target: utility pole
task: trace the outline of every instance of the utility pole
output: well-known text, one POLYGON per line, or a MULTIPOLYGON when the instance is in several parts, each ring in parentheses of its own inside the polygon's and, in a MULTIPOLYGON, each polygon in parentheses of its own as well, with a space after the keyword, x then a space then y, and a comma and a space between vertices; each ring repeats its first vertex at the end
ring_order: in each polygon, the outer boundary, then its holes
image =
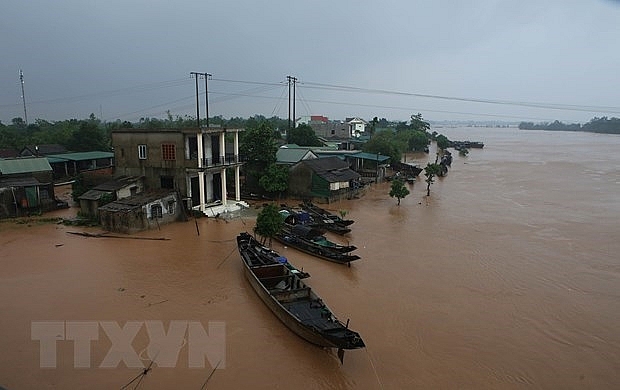
POLYGON ((19 72, 20 76, 21 87, 22 93, 22 97, 24 113, 24 120, 27 127, 28 124, 28 120, 27 116, 26 105, 24 89, 24 77, 21 68, 19 72))
POLYGON ((206 116, 206 127, 209 128, 209 113, 208 94, 208 79, 213 76, 211 75, 213 74, 205 73, 207 72, 203 73, 205 81, 205 96, 206 116))
POLYGON ((287 76, 288 88, 288 93, 289 97, 288 104, 288 130, 290 133, 291 125, 291 84, 293 87, 292 106, 293 128, 295 127, 295 85, 297 81, 297 78, 292 76, 287 76))
POLYGON ((208 78, 213 75, 205 72, 190 72, 190 76, 196 79, 195 87, 196 91, 196 101, 197 123, 199 130, 200 128, 199 103, 199 93, 198 80, 203 77, 205 81, 205 95, 206 117, 206 127, 209 128, 209 119, 208 96, 208 86, 207 82, 208 78))
POLYGON ((198 129, 200 129, 200 125, 199 106, 199 95, 198 80, 199 78, 198 73, 194 72, 190 72, 190 77, 192 77, 196 79, 195 85, 196 97, 196 113, 197 125, 198 129))

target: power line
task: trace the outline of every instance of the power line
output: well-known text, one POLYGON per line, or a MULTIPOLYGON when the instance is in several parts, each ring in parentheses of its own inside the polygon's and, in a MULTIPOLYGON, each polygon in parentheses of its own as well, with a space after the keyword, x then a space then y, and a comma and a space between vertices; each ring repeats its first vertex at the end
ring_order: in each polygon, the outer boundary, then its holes
MULTIPOLYGON (((517 101, 448 96, 382 89, 377 89, 316 82, 298 82, 297 77, 287 76, 290 97, 290 88, 299 83, 303 88, 327 91, 361 94, 377 94, 463 102, 488 104, 565 111, 596 112, 605 114, 620 114, 620 107, 549 103, 528 101, 517 101)), ((97 98, 113 97, 176 87, 188 85, 189 79, 185 78, 142 84, 129 87, 74 96, 28 102, 31 104, 51 104, 68 103, 97 98)), ((287 82, 262 82, 256 81, 210 78, 215 82, 225 84, 241 84, 254 85, 255 87, 242 92, 218 91, 209 91, 207 95, 220 95, 211 102, 218 103, 242 97, 246 97, 262 99, 282 99, 269 96, 257 95, 270 90, 277 89, 287 85, 287 82)), ((371 104, 360 104, 351 102, 302 99, 304 103, 311 102, 328 104, 401 110, 413 110, 410 108, 371 104)), ((423 110, 418 108, 412 111, 423 111, 443 113, 515 118, 517 116, 467 112, 432 110, 423 110)), ((121 116, 127 116, 187 99, 183 98, 174 100, 127 114, 121 116)), ((17 108, 17 103, 0 105, 0 108, 17 108)), ((289 112, 293 104, 293 116, 296 98, 289 102, 289 112)), ((541 118, 525 118, 519 115, 518 118, 539 120, 541 118)))
POLYGON ((561 110, 574 111, 600 111, 612 113, 620 113, 620 107, 600 106, 589 106, 566 104, 531 102, 525 102, 502 100, 457 97, 407 92, 365 88, 310 82, 301 82, 309 88, 348 92, 359 92, 380 94, 404 96, 426 98, 456 101, 493 104, 517 106, 522 106, 532 108, 540 108, 561 110))

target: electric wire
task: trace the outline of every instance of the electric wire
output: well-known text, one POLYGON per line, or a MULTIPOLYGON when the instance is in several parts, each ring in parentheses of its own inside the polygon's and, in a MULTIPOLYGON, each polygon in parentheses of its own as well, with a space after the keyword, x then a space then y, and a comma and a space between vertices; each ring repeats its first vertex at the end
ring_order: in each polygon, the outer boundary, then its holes
MULTIPOLYGON (((552 110, 590 112, 610 114, 620 114, 620 107, 550 103, 527 101, 517 101, 436 95, 413 92, 395 91, 384 89, 370 88, 306 81, 299 81, 300 86, 308 90, 313 89, 325 91, 361 94, 379 94, 384 95, 474 103, 478 103, 552 110)), ((187 86, 193 83, 191 78, 183 78, 142 84, 111 90, 73 96, 34 101, 27 103, 35 105, 48 105, 81 101, 98 98, 110 98, 165 89, 187 86)), ((217 78, 210 79, 223 84, 239 84, 254 85, 255 87, 244 91, 236 92, 223 90, 219 91, 209 91, 209 95, 220 96, 212 99, 211 103, 216 104, 240 98, 270 99, 282 100, 282 94, 278 97, 263 95, 269 91, 282 88, 287 82, 266 82, 217 78)), ((306 110, 310 111, 309 102, 322 104, 343 105, 354 107, 366 107, 380 109, 401 110, 413 112, 430 112, 502 118, 545 120, 541 118, 526 118, 522 115, 509 115, 430 109, 359 103, 348 101, 342 101, 307 99, 300 92, 300 99, 306 110)), ((192 95, 183 97, 121 115, 116 115, 116 119, 126 117, 194 98, 192 95)), ((20 106, 18 102, 11 104, 0 104, 0 109, 11 108, 16 109, 20 106)), ((178 106, 179 110, 191 108, 191 104, 178 106)), ((163 113, 171 111, 166 109, 163 113)))

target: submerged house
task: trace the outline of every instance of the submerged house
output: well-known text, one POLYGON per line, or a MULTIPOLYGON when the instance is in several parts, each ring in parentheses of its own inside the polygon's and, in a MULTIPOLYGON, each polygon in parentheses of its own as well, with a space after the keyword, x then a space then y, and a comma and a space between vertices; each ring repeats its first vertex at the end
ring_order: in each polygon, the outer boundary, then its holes
POLYGON ((134 177, 122 176, 115 179, 105 182, 94 187, 83 194, 79 197, 80 211, 83 216, 98 217, 98 209, 102 202, 119 200, 142 193, 144 189, 143 177, 134 177))
POLYGON ((340 199, 349 199, 357 194, 360 186, 360 174, 350 169, 347 162, 337 157, 332 156, 324 158, 302 160, 290 168, 289 183, 289 194, 307 199, 311 199, 328 203, 340 199))
POLYGON ((156 228, 164 224, 185 219, 184 209, 176 191, 163 189, 145 192, 141 194, 121 199, 106 204, 98 208, 100 222, 104 229, 115 232, 129 233, 156 228))
POLYGON ((239 209, 247 206, 241 201, 240 168, 244 160, 239 154, 239 133, 242 129, 211 128, 139 129, 128 128, 112 131, 112 143, 114 147, 115 168, 116 174, 130 176, 144 176, 146 190, 155 190, 160 189, 177 191, 188 209, 201 212, 208 216, 239 209), (229 186, 233 192, 230 196, 235 200, 229 200, 229 186))
POLYGON ((52 169, 46 158, 33 158, 0 159, 0 218, 23 216, 35 212, 51 211, 57 208, 52 179, 52 169))

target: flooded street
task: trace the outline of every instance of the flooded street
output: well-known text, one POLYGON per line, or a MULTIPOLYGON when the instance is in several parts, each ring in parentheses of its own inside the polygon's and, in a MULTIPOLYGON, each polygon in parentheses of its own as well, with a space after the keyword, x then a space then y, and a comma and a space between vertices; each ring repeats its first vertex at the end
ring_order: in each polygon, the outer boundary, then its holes
MULTIPOLYGON (((90 341, 90 366, 75 368, 75 343, 67 339, 56 341, 56 368, 40 368, 40 342, 32 339, 32 322, 115 322, 121 325, 128 321, 196 321, 207 330, 210 322, 225 323, 225 359, 209 379, 216 361, 201 368, 189 368, 188 345, 181 347, 175 367, 153 367, 139 387, 146 389, 199 389, 208 378, 208 389, 273 388, 354 389, 450 388, 471 389, 526 388, 572 389, 616 387, 620 380, 620 156, 620 136, 587 133, 522 131, 512 128, 433 128, 453 140, 484 141, 485 149, 472 149, 466 158, 455 152, 450 172, 431 186, 431 196, 427 199, 423 173, 400 204, 388 196, 390 183, 374 184, 362 198, 324 206, 333 211, 348 210, 347 218, 355 220, 351 234, 329 238, 356 245, 361 259, 348 267, 311 257, 275 242, 272 247, 312 276, 307 281, 340 319, 362 335, 367 349, 348 351, 342 366, 334 351, 321 350, 295 335, 270 312, 244 279, 234 237, 241 231, 252 231, 255 220, 250 216, 226 221, 202 218, 195 222, 178 223, 130 236, 163 240, 82 237, 67 233, 100 230, 49 223, 2 221, 0 230, 0 386, 9 389, 120 389, 142 371, 134 367, 100 367, 112 344, 100 325, 98 339, 90 341)), ((131 344, 147 366, 149 337, 143 325, 131 344)), ((426 155, 408 156, 423 166, 432 156, 426 155)))

